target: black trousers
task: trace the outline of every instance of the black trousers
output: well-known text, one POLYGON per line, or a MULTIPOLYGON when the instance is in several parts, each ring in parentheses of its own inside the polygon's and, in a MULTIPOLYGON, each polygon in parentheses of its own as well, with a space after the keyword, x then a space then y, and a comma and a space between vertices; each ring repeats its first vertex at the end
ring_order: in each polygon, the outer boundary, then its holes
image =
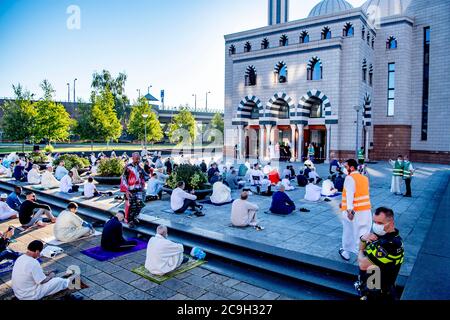
POLYGON ((116 247, 105 247, 104 249, 108 251, 115 252, 121 252, 126 251, 130 249, 135 247, 137 245, 137 241, 135 240, 124 240, 126 241, 122 242, 120 246, 116 247))
POLYGON ((188 199, 185 199, 184 202, 183 206, 179 209, 174 212, 178 214, 182 214, 189 208, 195 211, 198 205, 197 205, 196 201, 188 199))
POLYGON ((403 180, 405 181, 406 189, 406 196, 410 196, 412 195, 411 186, 411 180, 410 178, 408 179, 403 180))

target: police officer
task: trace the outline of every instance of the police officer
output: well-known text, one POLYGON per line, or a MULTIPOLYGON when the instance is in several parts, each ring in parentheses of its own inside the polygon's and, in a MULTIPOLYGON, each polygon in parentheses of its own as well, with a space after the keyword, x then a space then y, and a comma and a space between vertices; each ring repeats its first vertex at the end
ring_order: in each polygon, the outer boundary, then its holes
POLYGON ((362 236, 358 261, 360 270, 359 281, 354 285, 360 293, 362 300, 392 301, 396 299, 395 285, 399 272, 404 260, 404 254, 403 241, 395 227, 394 218, 394 212, 388 208, 381 207, 374 213, 373 222, 372 233, 362 236))

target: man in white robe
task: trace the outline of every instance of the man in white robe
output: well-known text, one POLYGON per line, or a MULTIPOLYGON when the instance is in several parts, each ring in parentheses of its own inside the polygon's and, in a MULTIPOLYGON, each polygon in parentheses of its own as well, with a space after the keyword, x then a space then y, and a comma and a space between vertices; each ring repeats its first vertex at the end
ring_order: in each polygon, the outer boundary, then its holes
POLYGON ((55 171, 55 175, 56 179, 60 181, 66 174, 67 176, 68 171, 65 167, 65 165, 64 161, 61 161, 59 165, 56 169, 55 171))
POLYGON ((52 189, 59 188, 60 186, 60 182, 54 177, 53 173, 53 169, 51 165, 49 165, 48 167, 47 165, 47 170, 42 174, 41 181, 41 186, 46 189, 52 189))
POLYGON ((91 225, 82 220, 76 213, 78 209, 78 205, 72 202, 68 205, 67 209, 60 213, 56 220, 54 227, 54 233, 56 240, 67 243, 75 241, 78 239, 94 234, 95 230, 91 226, 91 225))
POLYGON ((304 199, 307 201, 316 202, 320 200, 321 198, 321 193, 322 189, 321 187, 314 184, 314 179, 310 179, 308 184, 305 188, 305 192, 306 191, 304 199))
POLYGON ((234 201, 232 205, 231 216, 231 221, 234 227, 244 227, 251 226, 258 230, 263 230, 263 227, 259 226, 257 218, 257 213, 259 209, 257 205, 252 203, 248 201, 249 194, 245 191, 241 193, 241 198, 234 201))
POLYGON ((295 187, 291 185, 291 182, 287 176, 283 179, 282 178, 281 185, 283 185, 285 187, 285 191, 291 191, 295 190, 295 187))
POLYGON ((84 182, 84 180, 79 176, 78 169, 79 168, 75 167, 71 169, 72 174, 73 172, 72 180, 73 184, 83 184, 84 182))
POLYGON ((31 170, 28 172, 27 176, 27 180, 29 184, 33 185, 37 185, 41 183, 41 175, 38 170, 39 170, 39 166, 37 165, 33 165, 31 170))
POLYGON ((12 209, 6 202, 8 195, 6 194, 2 194, 0 197, 0 221, 11 219, 14 219, 18 217, 18 212, 12 209))
POLYGON ((150 239, 148 244, 145 264, 145 268, 152 274, 161 276, 171 272, 180 267, 184 259, 184 248, 182 244, 178 244, 168 240, 168 229, 164 226, 158 226, 156 236, 150 239))
POLYGON ((339 190, 335 189, 335 188, 333 183, 330 178, 331 178, 330 176, 328 180, 323 181, 322 185, 322 189, 321 193, 323 195, 321 196, 330 197, 334 196, 337 192, 339 190))
POLYGON ((213 193, 210 198, 210 199, 213 204, 221 204, 228 203, 232 201, 231 193, 231 189, 228 187, 220 180, 213 185, 213 193))
POLYGON ((402 195, 401 188, 404 168, 403 167, 403 157, 399 155, 397 161, 389 160, 389 162, 393 169, 392 176, 391 186, 391 190, 390 191, 396 195, 402 195))

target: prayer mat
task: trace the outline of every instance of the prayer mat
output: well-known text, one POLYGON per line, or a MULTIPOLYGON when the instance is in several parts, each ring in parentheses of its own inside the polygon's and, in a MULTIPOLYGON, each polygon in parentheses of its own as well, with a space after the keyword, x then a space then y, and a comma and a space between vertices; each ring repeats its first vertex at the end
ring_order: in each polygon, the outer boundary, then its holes
POLYGON ((135 247, 131 248, 128 250, 120 252, 115 252, 107 251, 101 248, 100 246, 89 249, 82 251, 81 252, 81 253, 98 261, 103 262, 111 260, 132 253, 140 251, 147 248, 148 243, 138 239, 133 238, 128 240, 133 240, 137 241, 137 245, 135 247))
POLYGON ((62 242, 55 239, 55 237, 48 238, 43 240, 43 242, 49 244, 47 245, 55 246, 59 246, 65 244, 76 242, 95 237, 102 235, 102 232, 96 231, 95 232, 95 233, 91 235, 80 238, 77 239, 71 242, 62 242))
POLYGON ((230 204, 232 204, 234 200, 232 200, 229 202, 224 203, 220 204, 215 204, 210 201, 212 200, 204 200, 199 202, 199 203, 202 204, 217 206, 218 207, 230 204))
POLYGON ((272 212, 270 210, 263 212, 268 215, 271 215, 279 217, 286 217, 291 215, 296 211, 291 212, 290 214, 284 215, 280 214, 276 214, 272 212))
POLYGON ((35 186, 31 186, 30 188, 38 191, 44 191, 57 189, 60 187, 49 188, 45 188, 39 185, 33 185, 35 186))
POLYGON ((170 209, 166 209, 168 210, 163 210, 162 212, 174 215, 180 216, 187 215, 187 216, 191 216, 195 213, 193 211, 189 209, 184 212, 185 213, 180 214, 176 213, 172 210, 170 209))
POLYGON ((206 263, 206 261, 202 260, 195 260, 190 257, 185 255, 187 257, 189 257, 189 261, 183 264, 175 270, 165 275, 161 276, 153 275, 143 266, 133 269, 132 272, 152 282, 156 283, 160 285, 166 281, 169 280, 177 275, 184 273, 188 271, 196 268, 206 263))
POLYGON ((323 197, 329 198, 333 198, 338 197, 342 195, 341 193, 337 193, 335 194, 330 196, 320 195, 323 197))
POLYGON ((3 262, 0 264, 0 276, 6 275, 12 271, 14 266, 14 262, 10 260, 3 262))

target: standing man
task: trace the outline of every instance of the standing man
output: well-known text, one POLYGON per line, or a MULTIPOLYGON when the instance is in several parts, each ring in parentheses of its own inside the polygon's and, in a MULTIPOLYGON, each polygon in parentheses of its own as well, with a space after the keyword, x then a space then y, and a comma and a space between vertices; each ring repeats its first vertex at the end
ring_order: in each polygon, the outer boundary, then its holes
POLYGON ((409 160, 409 158, 410 157, 406 156, 404 158, 404 165, 403 178, 405 182, 406 188, 406 194, 403 196, 408 197, 412 197, 411 184, 412 178, 414 174, 415 170, 412 164, 409 160))
POLYGON ((315 149, 313 144, 312 143, 309 145, 308 152, 309 160, 313 163, 314 163, 315 157, 315 149))
POLYGON ((358 164, 360 165, 364 165, 365 161, 365 152, 364 147, 361 147, 358 152, 358 164))
POLYGON ((403 156, 399 155, 397 159, 397 161, 389 160, 390 164, 393 168, 393 173, 391 185, 391 193, 393 193, 396 195, 402 195, 401 190, 401 185, 404 169, 403 156))
POLYGON ((125 219, 128 224, 131 228, 135 226, 139 222, 137 218, 141 211, 143 207, 145 207, 144 201, 145 179, 145 174, 144 170, 140 167, 140 160, 141 158, 138 152, 134 152, 132 156, 132 162, 126 166, 125 171, 122 177, 121 186, 121 191, 125 193, 125 219))
POLYGON ((353 253, 357 255, 359 251, 360 237, 370 232, 372 225, 372 220, 371 205, 369 189, 369 179, 357 172, 358 164, 355 159, 350 159, 344 165, 349 175, 345 179, 341 205, 343 229, 342 243, 342 247, 339 251, 340 256, 346 261, 350 261, 350 254, 353 253))

